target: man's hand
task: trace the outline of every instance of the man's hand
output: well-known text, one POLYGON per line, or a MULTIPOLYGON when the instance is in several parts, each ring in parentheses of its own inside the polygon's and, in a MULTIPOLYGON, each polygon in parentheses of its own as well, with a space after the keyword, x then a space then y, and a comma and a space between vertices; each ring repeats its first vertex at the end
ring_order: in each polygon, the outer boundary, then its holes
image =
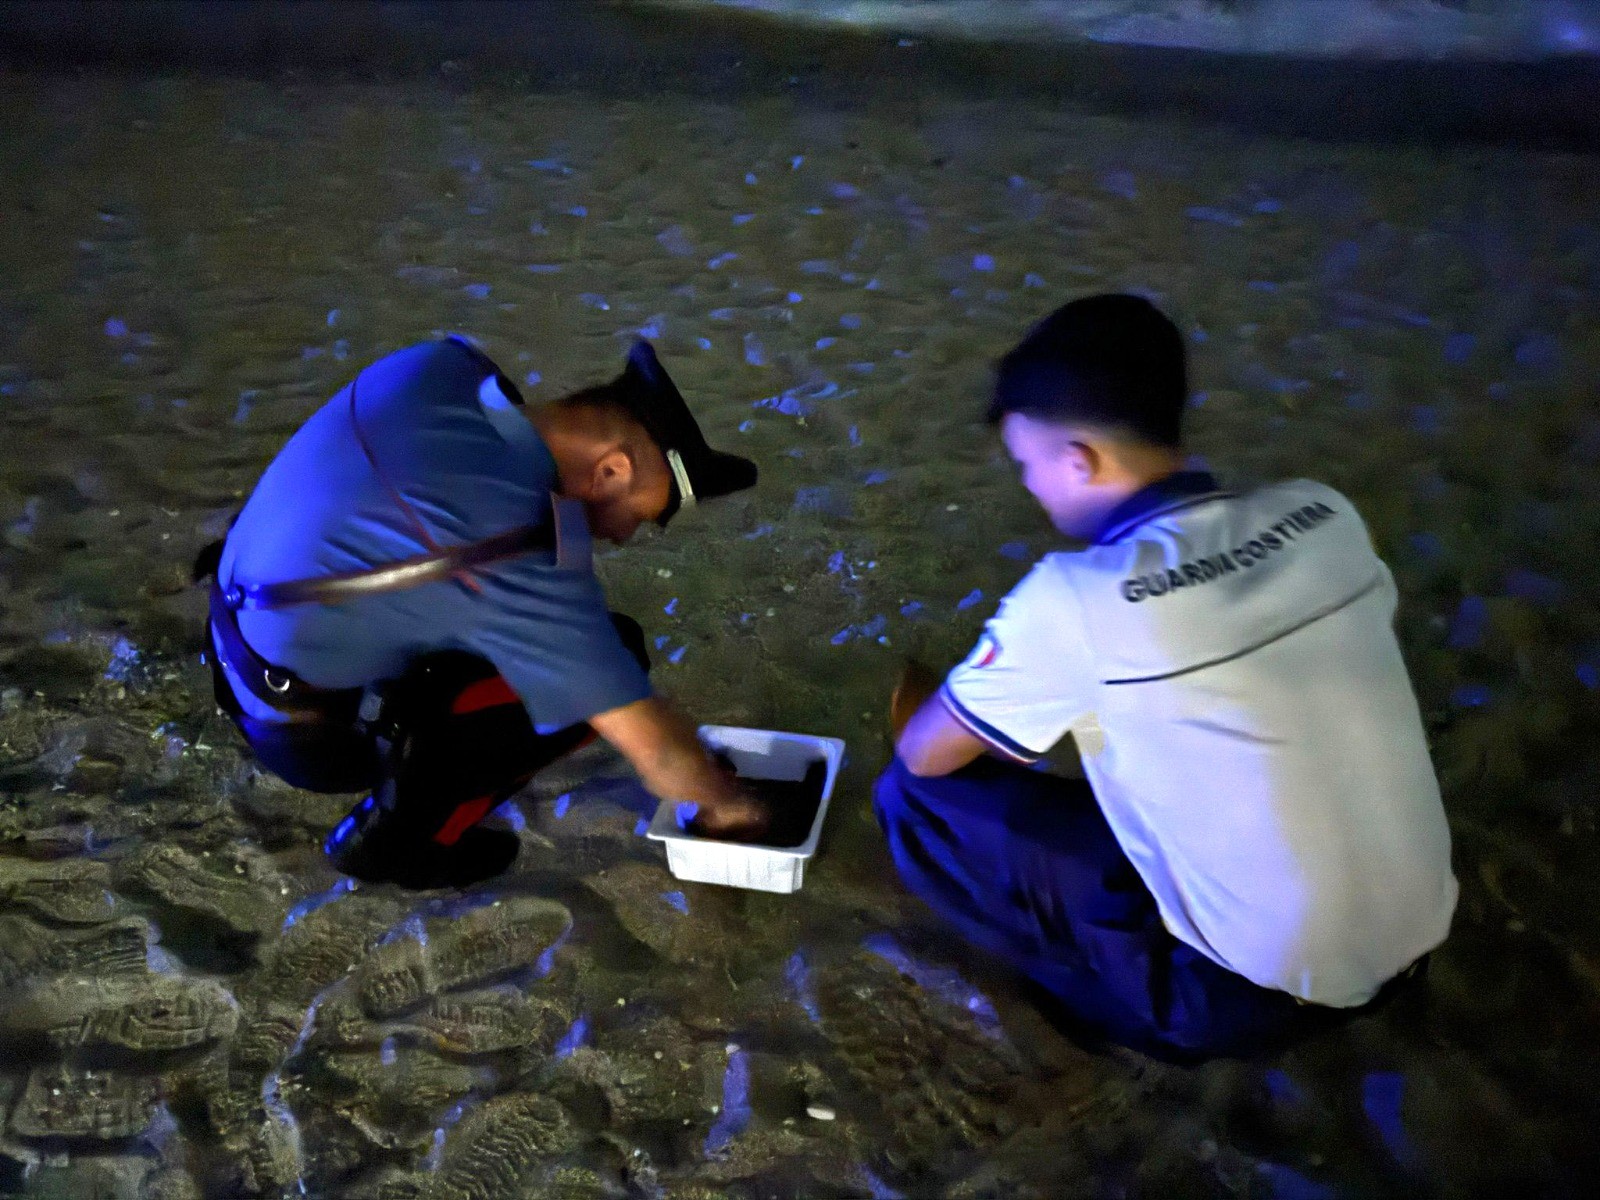
POLYGON ((653 697, 590 718, 590 726, 630 762, 646 787, 659 798, 695 805, 694 822, 696 830, 708 836, 733 840, 751 840, 763 833, 771 819, 765 806, 745 792, 731 770, 709 757, 689 722, 663 700, 653 697))
POLYGON ((758 842, 770 824, 771 816, 766 805, 753 797, 741 794, 738 798, 718 803, 709 807, 702 805, 693 818, 692 831, 701 836, 737 842, 758 842))

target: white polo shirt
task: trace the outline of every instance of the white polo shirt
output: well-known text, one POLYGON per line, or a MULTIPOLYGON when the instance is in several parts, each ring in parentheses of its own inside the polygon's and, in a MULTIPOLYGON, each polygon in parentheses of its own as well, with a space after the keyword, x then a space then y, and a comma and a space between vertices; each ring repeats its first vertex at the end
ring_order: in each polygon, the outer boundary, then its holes
POLYGON ((1392 627, 1397 591, 1350 500, 1324 485, 1302 480, 1239 494, 1221 492, 1207 474, 1184 473, 1146 489, 1115 511, 1096 543, 1084 551, 1049 554, 1007 596, 970 657, 950 674, 940 696, 960 723, 1005 755, 1030 763, 1071 731, 1093 790, 1117 839, 1152 892, 1169 931, 1219 964, 1261 985, 1334 1007, 1357 1005, 1447 935, 1457 896, 1448 829, 1416 701, 1392 627))

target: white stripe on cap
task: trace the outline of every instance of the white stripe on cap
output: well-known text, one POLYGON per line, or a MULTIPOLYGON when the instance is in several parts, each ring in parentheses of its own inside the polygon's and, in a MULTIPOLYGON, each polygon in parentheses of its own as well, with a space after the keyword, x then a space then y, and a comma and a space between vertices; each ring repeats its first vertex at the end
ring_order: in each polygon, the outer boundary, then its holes
POLYGON ((676 450, 669 449, 665 451, 665 456, 676 481, 680 495, 681 507, 691 507, 697 502, 689 475, 680 455, 676 450))

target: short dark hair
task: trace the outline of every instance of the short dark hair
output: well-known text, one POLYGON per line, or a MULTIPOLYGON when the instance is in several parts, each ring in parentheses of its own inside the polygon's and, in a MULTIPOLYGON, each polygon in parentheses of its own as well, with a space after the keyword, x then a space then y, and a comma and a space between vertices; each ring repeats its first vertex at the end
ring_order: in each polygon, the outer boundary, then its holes
POLYGON ((1001 360, 987 418, 994 425, 1010 412, 1053 423, 1081 422, 1128 434, 1147 443, 1172 449, 1181 446, 1181 420, 1187 397, 1185 350, 1182 337, 1172 321, 1144 297, 1125 294, 1100 294, 1072 301, 1043 319, 1001 360))
POLYGON ((588 386, 559 397, 555 402, 558 407, 568 408, 575 407, 587 407, 603 409, 615 409, 626 413, 625 399, 622 390, 622 383, 621 378, 607 382, 588 386))

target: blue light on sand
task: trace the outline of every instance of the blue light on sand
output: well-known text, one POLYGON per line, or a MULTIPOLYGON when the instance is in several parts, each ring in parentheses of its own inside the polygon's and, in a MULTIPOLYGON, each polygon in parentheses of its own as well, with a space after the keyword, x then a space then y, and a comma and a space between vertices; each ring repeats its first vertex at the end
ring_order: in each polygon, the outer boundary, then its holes
POLYGON ((1443 432, 1442 420, 1437 405, 1413 405, 1410 411, 1411 418, 1410 425, 1413 431, 1428 436, 1435 436, 1443 432))
POLYGON ((572 927, 568 926, 557 938, 554 942, 541 953, 535 964, 534 973, 537 978, 545 978, 553 970, 555 955, 560 948, 568 941, 572 933, 572 927))
POLYGON ((562 793, 556 800, 553 808, 554 816, 558 819, 563 819, 567 814, 570 808, 572 800, 572 793, 562 793))
POLYGON ((704 1153, 709 1157, 722 1151, 730 1141, 746 1128, 752 1115, 748 1101, 749 1085, 749 1070, 746 1052, 739 1050, 731 1053, 724 1077, 721 1110, 704 1143, 704 1153))
POLYGON ((1443 354, 1446 362, 1452 365, 1461 365, 1467 362, 1475 350, 1476 340, 1471 333, 1455 333, 1446 339, 1443 354))
POLYGON ((785 977, 793 991, 797 1001, 813 1023, 820 1023, 820 1013, 815 996, 809 964, 803 951, 797 951, 787 961, 785 969, 785 977))
MULTIPOLYGON (((284 921, 282 928, 286 930, 292 927, 306 916, 327 904, 352 891, 355 881, 349 877, 342 877, 335 885, 324 891, 303 899, 291 908, 284 921)), ((353 825, 353 818, 345 819, 353 825)))
POLYGON ((670 254, 680 257, 686 257, 695 253, 693 244, 681 225, 673 225, 656 235, 656 241, 670 254))
POLYGON ((673 908, 682 914, 689 915, 689 906, 685 893, 681 891, 663 892, 660 898, 673 908))
POLYGON ((1300 1107, 1306 1103, 1305 1093, 1297 1083, 1283 1070, 1275 1068, 1266 1072, 1265 1081, 1273 1103, 1287 1107, 1300 1107))
POLYGON ((126 683, 131 682, 134 674, 141 664, 141 655, 135 644, 125 637, 119 637, 113 648, 104 678, 111 681, 126 683))
POLYGON ((504 802, 495 809, 494 813, 507 823, 513 831, 520 834, 526 829, 527 823, 525 815, 515 801, 508 800, 504 802))
POLYGON ((1462 598, 1451 624, 1448 642, 1450 649, 1470 649, 1479 645, 1487 629, 1489 613, 1487 603, 1481 596, 1469 595, 1462 598))
POLYGON ((842 645, 854 638, 861 638, 869 640, 880 639, 887 629, 887 618, 880 613, 863 623, 849 625, 835 633, 830 640, 832 645, 842 645))
POLYGON ((1410 1165, 1416 1161, 1417 1153, 1405 1132, 1401 1116, 1406 1080, 1399 1072, 1373 1072, 1363 1079, 1363 1111, 1378 1131, 1387 1149, 1399 1165, 1410 1165))
POLYGON ((587 1015, 580 1015, 573 1022, 556 1045, 554 1052, 555 1058, 562 1059, 570 1057, 575 1051, 587 1043, 589 1025, 587 1015))
POLYGON ((1565 589, 1559 580, 1526 569, 1516 569, 1507 574, 1505 585, 1507 595, 1544 607, 1553 607, 1562 601, 1565 589))
POLYGON ((1243 218, 1233 213, 1213 207, 1205 206, 1193 206, 1186 209, 1186 215, 1196 221, 1221 225, 1229 227, 1241 227, 1244 223, 1243 218))
POLYGON ((957 611, 964 611, 982 602, 983 598, 983 592, 979 589, 975 589, 961 599, 956 605, 957 611))
POLYGON ((1536 373, 1547 374, 1559 368, 1561 355, 1559 341, 1551 334, 1535 333, 1527 336, 1514 349, 1514 359, 1518 366, 1536 373))
POLYGON ((1291 1168, 1278 1164, 1262 1162, 1258 1169, 1269 1185, 1269 1194, 1272 1200, 1337 1200, 1339 1193, 1333 1187, 1313 1181, 1291 1168))
POLYGON ((952 969, 923 962, 910 955, 887 933, 868 935, 862 942, 863 948, 886 961, 900 973, 908 976, 926 991, 943 1001, 970 1013, 984 1034, 997 1037, 1002 1033, 998 1015, 987 998, 952 969))
POLYGON ((1123 170, 1109 171, 1102 176, 1100 182, 1102 189, 1111 194, 1130 201, 1137 199, 1137 188, 1135 178, 1131 172, 1123 170))
POLYGON ((905 1200, 905 1194, 895 1189, 883 1181, 863 1164, 857 1170, 871 1200, 905 1200))

